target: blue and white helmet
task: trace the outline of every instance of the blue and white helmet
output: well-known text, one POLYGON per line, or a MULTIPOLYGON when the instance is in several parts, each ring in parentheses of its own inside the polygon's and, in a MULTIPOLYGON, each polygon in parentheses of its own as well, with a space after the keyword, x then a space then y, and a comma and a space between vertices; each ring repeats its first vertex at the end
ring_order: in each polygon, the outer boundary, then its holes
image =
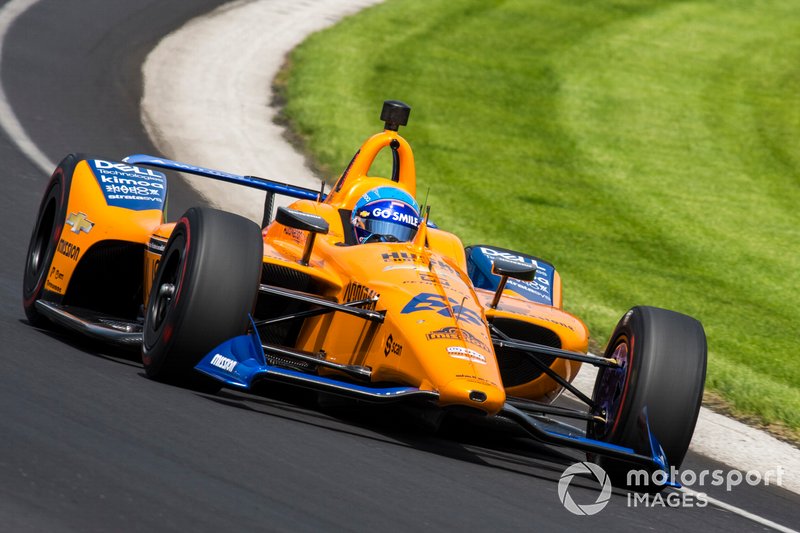
POLYGON ((420 223, 419 206, 411 195, 399 188, 387 186, 382 186, 371 190, 362 196, 357 202, 352 212, 351 221, 355 231, 356 238, 359 243, 372 242, 406 242, 412 240, 420 223))

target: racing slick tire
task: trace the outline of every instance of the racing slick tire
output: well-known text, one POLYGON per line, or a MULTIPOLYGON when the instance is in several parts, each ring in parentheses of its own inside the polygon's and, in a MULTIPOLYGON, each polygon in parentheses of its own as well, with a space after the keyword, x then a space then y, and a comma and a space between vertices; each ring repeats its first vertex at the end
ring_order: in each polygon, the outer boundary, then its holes
MULTIPOLYGON (((651 455, 651 448, 643 422, 645 407, 650 430, 663 448, 669 467, 680 467, 691 441, 702 400, 706 370, 707 348, 705 332, 700 322, 691 317, 669 310, 642 306, 633 308, 625 314, 615 328, 605 352, 605 357, 624 362, 619 370, 603 366, 597 374, 592 399, 607 417, 607 422, 588 424, 587 435, 591 438, 631 448, 644 455, 651 455)), ((643 470, 641 466, 622 460, 600 456, 590 457, 607 472, 615 486, 643 492, 655 493, 663 489, 663 484, 653 483, 653 468, 647 470, 648 483, 642 486, 629 478, 629 470, 643 470)))
POLYGON ((83 157, 71 153, 61 161, 51 176, 41 202, 27 252, 23 280, 23 305, 26 316, 30 324, 37 327, 47 326, 50 322, 36 310, 35 302, 43 297, 49 270, 56 251, 66 215, 72 175, 76 165, 83 157))
POLYGON ((209 208, 191 208, 178 221, 166 245, 153 281, 145 314, 142 355, 146 375, 154 380, 185 386, 206 392, 216 392, 222 385, 194 370, 195 365, 211 350, 226 340, 244 334, 249 326, 249 315, 256 301, 262 268, 263 244, 259 227, 253 222, 238 215, 209 208))

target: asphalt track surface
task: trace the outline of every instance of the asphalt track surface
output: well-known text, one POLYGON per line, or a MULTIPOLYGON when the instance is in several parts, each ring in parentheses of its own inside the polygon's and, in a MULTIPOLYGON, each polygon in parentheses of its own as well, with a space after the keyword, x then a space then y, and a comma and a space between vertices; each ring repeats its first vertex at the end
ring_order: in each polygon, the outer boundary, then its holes
MULTIPOLYGON (((404 530, 420 528, 439 530, 670 530, 735 531, 764 530, 764 526, 717 507, 627 507, 627 494, 616 490, 608 506, 595 517, 577 517, 567 512, 559 501, 556 485, 564 468, 582 457, 484 430, 433 435, 399 413, 319 407, 304 398, 250 396, 231 392, 207 395, 152 382, 145 377, 137 356, 83 342, 68 334, 38 330, 27 325, 21 305, 21 281, 27 243, 47 177, 20 153, 11 139, 0 135, 2 169, 0 266, 0 531, 323 530, 404 530)), ((77 2, 42 0, 18 19, 6 37, 1 74, 8 101, 29 136, 54 162, 70 151, 85 151, 112 157, 155 151, 139 122, 140 64, 160 38, 189 19, 223 3, 219 0, 84 0, 77 2)), ((707 486, 708 495, 785 526, 800 527, 800 497, 775 487, 738 487, 731 491, 707 486)), ((198 201, 190 187, 170 182, 173 215, 198 201)), ((589 479, 574 481, 570 492, 578 503, 593 503, 599 487, 589 479)), ((695 470, 725 468, 701 456, 690 455, 684 465, 695 470)))

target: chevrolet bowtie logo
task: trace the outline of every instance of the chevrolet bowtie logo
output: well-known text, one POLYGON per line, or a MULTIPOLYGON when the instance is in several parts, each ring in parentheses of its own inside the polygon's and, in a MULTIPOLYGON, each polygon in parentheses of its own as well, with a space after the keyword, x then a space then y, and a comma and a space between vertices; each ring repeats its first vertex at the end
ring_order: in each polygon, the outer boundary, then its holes
POLYGON ((90 232, 94 225, 94 223, 88 220, 85 213, 80 212, 78 213, 72 213, 68 216, 66 220, 66 224, 72 226, 71 232, 78 234, 82 231, 86 233, 90 232))

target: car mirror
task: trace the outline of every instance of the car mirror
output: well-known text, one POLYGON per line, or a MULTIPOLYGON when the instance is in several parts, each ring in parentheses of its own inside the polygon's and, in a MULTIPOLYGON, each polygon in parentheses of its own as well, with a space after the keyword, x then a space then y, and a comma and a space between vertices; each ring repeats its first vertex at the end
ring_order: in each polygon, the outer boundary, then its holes
POLYGON ((533 265, 511 261, 499 258, 495 258, 492 267, 492 273, 496 275, 514 278, 524 281, 529 281, 533 280, 536 272, 536 267, 533 265))
POLYGON ((308 266, 317 233, 323 234, 327 234, 329 230, 329 223, 323 218, 317 215, 287 208, 282 206, 277 209, 276 221, 282 225, 303 231, 311 232, 308 236, 300 263, 305 266, 308 266))
POLYGON ((501 276, 501 280, 496 291, 491 304, 491 308, 495 309, 498 303, 509 277, 523 281, 529 281, 533 280, 536 273, 536 266, 502 259, 498 257, 494 259, 492 267, 492 273, 501 276))
POLYGON ((276 221, 285 226, 304 231, 309 231, 313 233, 327 234, 329 230, 329 224, 325 219, 317 215, 312 214, 283 207, 279 207, 277 211, 276 221))

